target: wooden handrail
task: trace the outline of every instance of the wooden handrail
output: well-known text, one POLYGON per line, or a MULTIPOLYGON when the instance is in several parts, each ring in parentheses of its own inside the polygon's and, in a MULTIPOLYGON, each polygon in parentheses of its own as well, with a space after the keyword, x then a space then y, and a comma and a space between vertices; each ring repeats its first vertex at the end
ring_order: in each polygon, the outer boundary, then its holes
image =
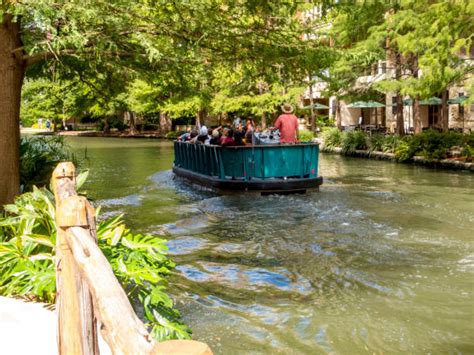
POLYGON ((123 289, 116 278, 110 265, 97 244, 95 229, 95 210, 86 198, 78 196, 75 190, 75 169, 73 163, 59 163, 53 174, 53 184, 56 201, 57 247, 56 251, 57 279, 58 345, 59 354, 99 354, 97 334, 97 321, 102 335, 114 354, 183 354, 212 355, 210 348, 204 343, 193 341, 169 341, 158 343, 150 336, 146 327, 135 313, 123 289))

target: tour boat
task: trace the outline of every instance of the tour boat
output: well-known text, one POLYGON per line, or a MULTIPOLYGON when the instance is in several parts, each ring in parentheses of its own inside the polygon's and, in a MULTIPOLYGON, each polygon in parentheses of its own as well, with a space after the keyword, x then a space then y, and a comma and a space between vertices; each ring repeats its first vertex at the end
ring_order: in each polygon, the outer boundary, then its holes
POLYGON ((279 144, 265 145, 225 146, 207 145, 176 141, 174 145, 175 157, 173 171, 176 175, 187 179, 193 182, 216 190, 229 191, 259 191, 263 193, 304 193, 309 189, 318 189, 322 182, 322 177, 318 176, 319 143, 279 144))

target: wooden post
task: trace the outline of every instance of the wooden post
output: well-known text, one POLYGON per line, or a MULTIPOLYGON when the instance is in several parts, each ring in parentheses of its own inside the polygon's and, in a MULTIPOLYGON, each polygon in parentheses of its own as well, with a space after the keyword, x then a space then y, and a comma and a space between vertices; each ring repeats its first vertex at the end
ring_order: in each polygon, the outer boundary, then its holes
POLYGON ((56 248, 58 335, 58 354, 73 354, 98 355, 97 319, 100 323, 101 332, 114 354, 168 354, 213 355, 207 344, 196 341, 169 341, 158 343, 150 336, 146 327, 135 313, 125 292, 114 275, 112 268, 98 246, 95 225, 95 211, 86 198, 77 196, 75 189, 75 169, 73 163, 60 163, 53 173, 53 182, 56 204, 57 242, 56 248))
POLYGON ((87 208, 88 202, 76 195, 75 186, 75 169, 73 163, 60 163, 53 173, 53 182, 56 204, 57 237, 56 244, 56 283, 57 287, 56 308, 58 315, 58 354, 99 354, 96 325, 90 293, 87 286, 82 280, 71 251, 66 240, 67 228, 79 225, 89 227, 87 208), (80 207, 73 216, 64 214, 65 209, 75 208, 75 203, 80 207))

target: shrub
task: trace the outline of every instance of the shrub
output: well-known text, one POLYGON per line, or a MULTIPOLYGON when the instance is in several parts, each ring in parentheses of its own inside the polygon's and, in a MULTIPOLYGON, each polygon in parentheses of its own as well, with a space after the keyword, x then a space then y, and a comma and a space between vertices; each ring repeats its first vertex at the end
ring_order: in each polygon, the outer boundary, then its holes
POLYGON ((323 131, 324 148, 322 148, 326 151, 333 151, 335 147, 340 147, 342 143, 342 133, 336 128, 333 128, 323 131))
MULTIPOLYGON (((32 192, 25 193, 17 198, 14 204, 4 206, 8 216, 0 219, 0 294, 7 296, 20 296, 39 301, 54 302, 56 294, 54 258, 56 234, 54 198, 53 194, 45 188, 39 189, 34 187, 32 192)), ((179 312, 174 308, 171 298, 164 292, 167 284, 165 277, 175 265, 165 254, 166 246, 164 240, 150 235, 133 234, 122 222, 121 215, 104 221, 97 226, 98 244, 110 263, 117 277, 130 298, 136 303, 137 299, 151 328, 151 334, 158 340, 189 338, 190 329, 179 321, 179 312)))
POLYGON ((314 134, 311 131, 307 130, 299 130, 298 135, 298 137, 299 141, 304 142, 309 142, 314 138, 314 134))
POLYGON ((451 147, 461 145, 463 140, 462 134, 454 132, 439 132, 435 130, 429 130, 420 134, 413 136, 409 143, 410 145, 411 152, 415 155, 419 154, 429 159, 442 159, 446 157, 448 152, 451 147))
POLYGON ((414 154, 413 153, 409 143, 405 140, 399 140, 397 144, 394 148, 393 152, 395 155, 395 159, 400 162, 406 162, 411 160, 414 154))
POLYGON ((388 135, 390 136, 385 136, 382 144, 382 148, 381 150, 386 153, 395 153, 396 151, 402 143, 403 142, 403 138, 397 135, 388 135))
POLYGON ((27 136, 20 139, 20 177, 21 191, 30 191, 33 185, 40 186, 44 186, 49 183, 49 178, 56 165, 62 161, 73 161, 77 163, 74 158, 63 138, 58 136, 27 136))
POLYGON ((165 136, 165 138, 173 140, 176 140, 179 136, 183 134, 185 132, 172 131, 168 132, 165 136))
POLYGON ((343 137, 342 145, 342 149, 343 153, 348 155, 352 154, 357 150, 362 150, 367 149, 368 145, 367 142, 367 138, 363 131, 348 131, 343 137))
POLYGON ((320 127, 334 127, 335 125, 335 120, 326 115, 320 116, 322 115, 318 115, 316 119, 317 126, 320 127))
POLYGON ((383 146, 385 141, 385 137, 383 135, 379 134, 374 134, 368 137, 368 149, 371 151, 381 151, 383 150, 383 146))

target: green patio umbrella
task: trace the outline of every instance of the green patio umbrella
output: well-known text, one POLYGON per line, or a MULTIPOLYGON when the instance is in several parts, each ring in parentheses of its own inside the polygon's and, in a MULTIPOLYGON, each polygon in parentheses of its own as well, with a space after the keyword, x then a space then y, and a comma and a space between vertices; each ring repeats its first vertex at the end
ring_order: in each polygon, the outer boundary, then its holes
POLYGON ((448 100, 448 104, 461 104, 461 105, 465 103, 469 98, 468 96, 463 95, 452 99, 450 99, 448 100))
POLYGON ((358 101, 345 106, 348 108, 375 108, 384 107, 386 106, 378 102, 372 101, 358 101))
POLYGON ((366 102, 362 101, 359 101, 346 105, 347 108, 366 108, 367 106, 366 102))
MULTIPOLYGON (((424 100, 420 100, 420 105, 441 105, 442 101, 442 100, 436 97, 431 97, 429 98, 424 100)), ((408 99, 404 99, 403 101, 403 105, 406 106, 412 106, 414 102, 414 100, 410 98, 408 99)), ((393 105, 396 106, 396 103, 393 105)))
MULTIPOLYGON (((367 108, 374 108, 385 107, 385 105, 375 101, 358 101, 345 106, 348 108, 360 108, 358 109, 367 108)), ((371 121, 371 113, 369 110, 369 124, 371 121)), ((376 113, 376 124, 377 122, 377 111, 376 113)))
POLYGON ((312 108, 317 110, 320 109, 329 109, 329 107, 325 105, 319 103, 315 103, 312 105, 304 106, 303 109, 310 109, 312 108))
POLYGON ((366 102, 367 106, 367 107, 372 108, 378 108, 385 107, 385 105, 375 101, 368 101, 366 102))
POLYGON ((430 98, 423 100, 420 101, 420 105, 440 105, 442 104, 442 100, 440 98, 434 97, 430 97, 430 98))

